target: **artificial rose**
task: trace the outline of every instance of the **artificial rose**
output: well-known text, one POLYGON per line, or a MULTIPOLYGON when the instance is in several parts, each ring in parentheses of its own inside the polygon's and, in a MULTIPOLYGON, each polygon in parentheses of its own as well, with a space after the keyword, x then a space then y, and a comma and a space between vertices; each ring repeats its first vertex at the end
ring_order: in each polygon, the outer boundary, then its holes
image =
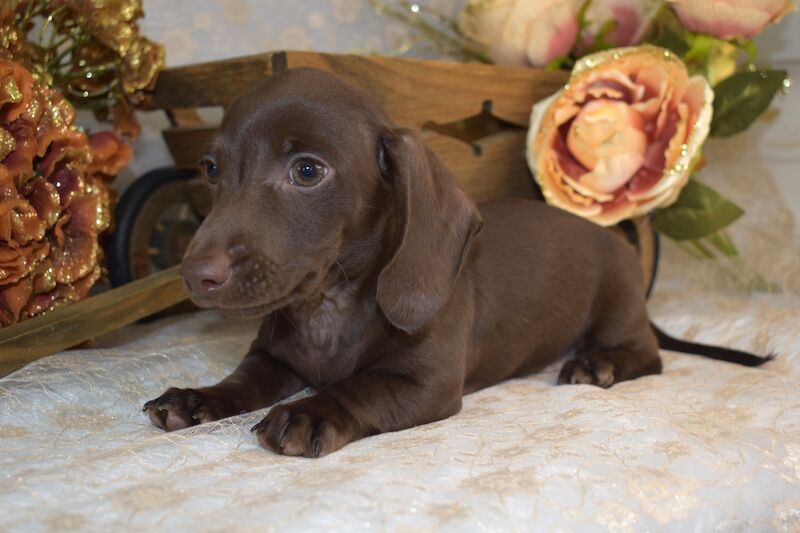
POLYGON ((568 54, 575 43, 579 28, 577 15, 583 0, 470 0, 459 18, 459 27, 462 33, 486 47, 490 59, 495 63, 525 66, 543 66, 558 57, 568 54))
POLYGON ((712 112, 713 92, 702 76, 689 77, 684 63, 668 50, 648 45, 631 48, 621 48, 589 55, 578 62, 565 88, 550 98, 534 106, 527 143, 528 161, 548 203, 607 226, 672 203, 688 180, 691 165, 708 133, 712 112))
POLYGON ((125 166, 132 156, 132 149, 130 145, 114 133, 105 131, 92 134, 89 137, 89 143, 93 153, 92 162, 88 165, 87 170, 90 174, 101 174, 105 176, 115 176, 125 166))
POLYGON ((739 38, 749 39, 762 31, 768 24, 780 21, 782 17, 794 10, 796 6, 789 0, 670 0, 681 22, 689 29, 696 32, 709 34, 724 40, 739 38))
POLYGON ((31 317, 58 306, 84 298, 101 273, 98 237, 109 226, 111 197, 107 182, 131 157, 130 147, 113 132, 100 132, 89 137, 73 124, 74 109, 60 94, 33 81, 29 72, 15 63, 0 60, 0 327, 31 317))
POLYGON ((639 44, 643 40, 662 4, 661 0, 592 0, 589 4, 585 14, 587 26, 583 31, 581 37, 581 49, 588 49, 607 25, 611 25, 610 30, 606 35, 602 35, 604 43, 616 46, 627 46, 639 44))

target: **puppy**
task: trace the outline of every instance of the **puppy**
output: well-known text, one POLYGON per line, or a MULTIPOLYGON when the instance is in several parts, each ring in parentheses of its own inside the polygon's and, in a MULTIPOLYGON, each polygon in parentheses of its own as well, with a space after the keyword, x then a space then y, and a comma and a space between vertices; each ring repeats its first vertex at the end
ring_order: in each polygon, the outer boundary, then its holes
MULTIPOLYGON (((322 457, 357 439, 443 419, 460 411, 463 395, 515 376, 536 372, 572 351, 578 355, 564 364, 557 382, 607 386, 662 370, 657 333, 665 343, 679 342, 651 329, 645 306, 639 262, 629 245, 593 223, 533 200, 506 201, 476 206, 457 185, 452 175, 414 132, 398 128, 365 92, 324 71, 298 68, 264 81, 232 105, 201 164, 212 190, 213 206, 191 243, 181 269, 193 302, 238 317, 265 317, 257 337, 235 372, 214 386, 189 389, 172 388, 143 406, 153 423, 164 430, 173 430, 267 407, 309 386, 317 394, 275 407, 253 428, 262 446, 284 455, 322 457)), ((764 359, 717 347, 712 356, 758 365, 764 359)), ((681 343, 679 349, 697 349, 697 345, 681 343)))

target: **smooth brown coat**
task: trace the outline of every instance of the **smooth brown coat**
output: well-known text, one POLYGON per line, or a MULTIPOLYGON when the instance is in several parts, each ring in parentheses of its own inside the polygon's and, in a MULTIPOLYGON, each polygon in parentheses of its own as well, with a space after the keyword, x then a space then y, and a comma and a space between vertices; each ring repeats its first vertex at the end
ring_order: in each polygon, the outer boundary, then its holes
POLYGON ((662 371, 658 347, 646 313, 639 263, 630 246, 603 228, 537 201, 518 200, 475 206, 415 132, 398 129, 366 93, 323 71, 298 68, 263 82, 231 106, 205 163, 213 178, 213 207, 190 245, 181 270, 196 304, 236 316, 265 316, 259 334, 236 371, 215 386, 170 390, 144 406, 154 424, 169 431, 266 407, 311 385, 317 394, 273 408, 254 429, 262 446, 287 455, 322 456, 367 435, 399 430, 445 418, 459 411, 463 395, 506 379, 537 371, 571 352, 578 354, 563 365, 559 383, 588 383, 602 386, 662 371), (315 163, 328 172, 320 182, 306 187, 291 178, 298 161, 315 163))

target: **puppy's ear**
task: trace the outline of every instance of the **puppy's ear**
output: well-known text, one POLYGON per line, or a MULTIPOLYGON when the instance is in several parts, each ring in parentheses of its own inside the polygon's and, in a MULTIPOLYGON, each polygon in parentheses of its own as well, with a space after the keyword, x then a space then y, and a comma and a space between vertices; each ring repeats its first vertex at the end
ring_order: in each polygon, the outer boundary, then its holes
POLYGON ((447 300, 469 250, 471 242, 482 226, 482 220, 475 205, 456 184, 452 175, 422 141, 418 134, 410 130, 396 130, 385 133, 380 140, 382 148, 379 161, 384 177, 393 187, 396 204, 397 226, 394 255, 379 275, 377 287, 377 300, 384 314, 395 327, 410 333, 418 330, 428 323, 447 300))

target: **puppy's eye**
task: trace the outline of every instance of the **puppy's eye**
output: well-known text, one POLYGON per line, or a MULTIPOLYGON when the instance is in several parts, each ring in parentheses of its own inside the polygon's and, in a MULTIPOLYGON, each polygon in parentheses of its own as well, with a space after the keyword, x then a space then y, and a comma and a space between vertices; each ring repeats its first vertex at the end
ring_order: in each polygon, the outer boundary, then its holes
POLYGON ((290 172, 290 179, 293 184, 304 187, 311 187, 321 182, 326 177, 328 170, 326 166, 312 159, 306 158, 297 160, 293 163, 290 172))
POLYGON ((204 157, 199 163, 202 171, 209 183, 213 184, 217 184, 217 169, 216 164, 213 159, 208 157, 204 157))

